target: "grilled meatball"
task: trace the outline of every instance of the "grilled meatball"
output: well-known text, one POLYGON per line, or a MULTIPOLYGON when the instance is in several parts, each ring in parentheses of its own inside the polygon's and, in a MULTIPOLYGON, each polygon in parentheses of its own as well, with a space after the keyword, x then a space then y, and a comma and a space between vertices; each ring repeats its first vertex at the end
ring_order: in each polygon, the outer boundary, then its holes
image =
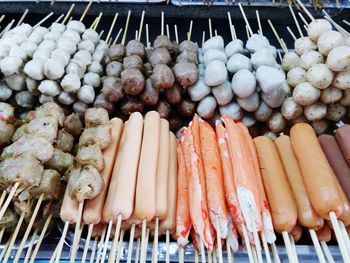
POLYGON ((176 64, 173 69, 176 79, 176 80, 180 85, 185 87, 193 85, 197 81, 198 77, 198 70, 195 64, 186 62, 182 62, 176 64))
POLYGON ((108 113, 105 109, 101 108, 90 108, 86 111, 85 116, 85 123, 86 127, 93 127, 101 125, 107 125, 109 121, 109 117, 108 113))
POLYGON ((171 106, 167 101, 163 100, 162 100, 158 103, 156 111, 158 112, 161 118, 168 119, 170 117, 171 111, 171 106))
POLYGON ((114 77, 108 77, 103 80, 103 84, 102 93, 106 96, 109 101, 113 102, 117 102, 124 97, 125 93, 123 89, 123 86, 120 78, 114 77))
POLYGON ((183 89, 177 84, 176 83, 170 88, 165 90, 165 91, 164 95, 167 101, 171 104, 176 104, 180 103, 182 99, 182 95, 181 94, 183 89))
POLYGON ((21 137, 29 134, 28 128, 28 124, 26 123, 17 128, 12 137, 11 141, 14 142, 20 139, 21 137))
POLYGON ((66 153, 59 149, 54 149, 54 151, 53 155, 45 164, 45 168, 54 169, 60 172, 62 172, 66 171, 69 167, 73 165, 74 161, 74 157, 69 153, 66 153))
POLYGON ((115 109, 115 104, 109 101, 105 94, 101 93, 96 97, 94 104, 94 107, 97 108, 102 108, 108 111, 109 114, 113 114, 113 113, 115 109))
POLYGON ((1 219, 0 220, 0 227, 3 229, 12 229, 17 226, 18 219, 15 212, 14 212, 10 207, 6 209, 5 213, 1 219))
POLYGON ((137 55, 144 59, 145 56, 145 48, 144 44, 139 41, 135 40, 130 40, 132 41, 129 41, 126 47, 126 56, 137 55))
POLYGON ((186 49, 181 54, 177 56, 176 61, 178 63, 182 62, 186 62, 191 63, 198 64, 198 58, 197 53, 195 53, 186 49))
POLYGON ((175 48, 174 45, 169 38, 165 35, 159 35, 154 41, 154 45, 153 45, 155 49, 159 48, 163 48, 167 49, 170 53, 174 53, 175 52, 175 48))
POLYGON ((185 117, 193 117, 196 111, 196 106, 195 102, 192 101, 187 99, 183 99, 181 103, 179 105, 178 103, 177 109, 180 114, 185 117))
POLYGON ((117 77, 119 78, 121 73, 123 70, 123 64, 117 61, 113 61, 109 63, 108 63, 106 67, 106 75, 109 77, 117 77))
POLYGON ((42 193, 44 194, 44 200, 46 200, 59 199, 60 195, 61 186, 60 175, 57 171, 49 169, 45 169, 43 173, 41 181, 38 187, 34 187, 29 190, 31 197, 35 198, 39 198, 42 193))
POLYGON ((172 60, 171 56, 169 52, 166 48, 157 48, 148 53, 148 60, 154 68, 157 64, 164 64, 168 65, 170 64, 172 60))
POLYGON ((71 152, 73 145, 74 141, 74 137, 69 133, 64 130, 60 130, 59 132, 58 130, 57 140, 55 143, 55 148, 56 148, 63 151, 64 152, 71 152))
POLYGON ((153 106, 157 104, 159 96, 159 91, 154 88, 153 85, 152 81, 149 77, 146 81, 145 89, 143 91, 140 95, 140 98, 142 102, 146 105, 148 105, 153 106))
POLYGON ((77 157, 76 155, 76 160, 79 164, 83 166, 87 165, 91 165, 95 167, 98 171, 102 171, 104 168, 104 162, 103 155, 101 149, 99 145, 88 145, 90 146, 80 147, 78 150, 77 157))
POLYGON ((45 116, 51 116, 56 118, 58 122, 59 125, 62 126, 65 119, 65 115, 61 107, 57 104, 53 102, 49 102, 42 105, 36 110, 35 115, 36 117, 45 116))
POLYGON ((126 50, 124 45, 120 44, 115 44, 117 45, 113 45, 109 48, 108 55, 112 61, 117 61, 121 62, 123 59, 125 55, 126 50))
POLYGON ((29 134, 35 135, 46 139, 51 142, 51 144, 54 142, 57 136, 58 128, 58 123, 56 118, 55 117, 47 116, 38 116, 28 124, 28 130, 29 134))
POLYGON ((184 40, 186 41, 181 42, 180 47, 180 52, 184 52, 186 50, 197 54, 198 52, 198 45, 195 43, 189 40, 184 40))
POLYGON ((132 55, 130 56, 124 57, 123 62, 123 68, 126 69, 137 69, 141 71, 143 70, 143 61, 141 57, 137 55, 132 55))
POLYGON ((88 128, 84 130, 79 139, 79 146, 82 147, 92 145, 98 145, 101 149, 105 149, 109 144, 111 140, 110 133, 110 126, 108 125, 98 125, 100 126, 88 128))
POLYGON ((63 128, 64 126, 64 130, 66 131, 74 137, 76 138, 80 136, 80 135, 83 131, 83 128, 82 123, 79 117, 76 113, 73 113, 71 114, 65 118, 63 128))
POLYGON ((158 90, 171 88, 174 84, 175 83, 175 79, 174 75, 172 71, 167 65, 163 64, 158 64, 154 67, 153 72, 153 73, 151 77, 153 84, 154 88, 158 90))
POLYGON ((144 64, 144 75, 146 79, 150 77, 151 77, 153 70, 153 69, 152 65, 148 62, 144 64))
POLYGON ((145 86, 145 79, 143 75, 139 70, 135 69, 125 69, 121 74, 122 84, 125 92, 130 95, 136 95, 140 94, 143 90, 145 86))
POLYGON ((120 109, 124 114, 128 116, 134 112, 143 112, 144 108, 144 107, 143 103, 138 100, 134 98, 129 98, 124 102, 123 102, 120 108, 120 109))

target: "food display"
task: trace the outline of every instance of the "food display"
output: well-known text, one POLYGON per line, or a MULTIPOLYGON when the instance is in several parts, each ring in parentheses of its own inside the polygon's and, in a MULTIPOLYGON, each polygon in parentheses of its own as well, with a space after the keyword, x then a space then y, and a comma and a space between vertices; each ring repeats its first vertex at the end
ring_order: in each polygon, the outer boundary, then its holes
POLYGON ((150 31, 143 11, 137 32, 129 32, 130 10, 124 26, 114 38, 113 32, 118 16, 117 12, 105 38, 101 12, 90 25, 85 18, 92 4, 91 0, 80 18, 71 17, 74 6, 54 21, 48 21, 52 13, 34 25, 24 20, 26 12, 18 23, 10 22, 0 34, 0 262, 36 262, 50 240, 50 252, 45 260, 59 262, 64 260, 89 262, 148 262, 169 261, 233 262, 238 253, 252 263, 288 261, 292 263, 300 262, 299 245, 307 245, 320 262, 350 262, 350 139, 349 111, 350 85, 349 34, 324 11, 325 18, 314 18, 299 0, 298 4, 311 21, 307 22, 300 12, 304 27, 303 31, 291 5, 290 10, 300 37, 287 27, 295 42, 289 49, 272 24, 267 20, 282 49, 273 46, 257 12, 258 30, 254 34, 240 2, 238 5, 245 21, 246 38, 239 40, 229 12, 228 23, 231 40, 227 41, 225 34, 220 35, 209 20, 209 38, 205 39, 205 29, 189 27, 184 40, 180 39, 176 23, 172 33, 161 11, 160 32, 150 31), (203 31, 201 42, 195 38, 194 30, 203 31))

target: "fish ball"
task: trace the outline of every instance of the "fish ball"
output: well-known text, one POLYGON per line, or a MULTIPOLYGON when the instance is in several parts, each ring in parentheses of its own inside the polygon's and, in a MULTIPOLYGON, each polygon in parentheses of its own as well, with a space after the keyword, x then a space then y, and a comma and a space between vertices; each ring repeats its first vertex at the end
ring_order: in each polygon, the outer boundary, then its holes
POLYGON ((238 97, 242 98, 246 98, 248 97, 255 91, 256 87, 256 80, 254 75, 250 71, 246 69, 242 69, 235 74, 232 79, 231 86, 233 91, 238 97))
POLYGON ((197 82, 193 85, 188 87, 187 90, 190 97, 192 101, 199 101, 211 93, 211 88, 205 84, 203 78, 199 78, 197 82))
POLYGON ((57 42, 57 49, 61 49, 66 51, 71 55, 75 53, 77 48, 76 47, 76 43, 71 40, 70 38, 66 37, 61 37, 57 42))
POLYGON ((79 116, 83 117, 83 116, 88 108, 89 108, 89 105, 79 101, 78 101, 73 104, 73 111, 79 115, 79 116))
POLYGON ((81 22, 76 20, 70 20, 72 21, 68 22, 67 27, 68 29, 73 30, 80 34, 84 33, 84 32, 86 28, 84 24, 84 23, 81 22))
POLYGON ((270 117, 266 123, 268 128, 274 133, 278 134, 285 130, 285 129, 287 125, 287 121, 282 115, 280 112, 274 112, 270 117))
POLYGON ((313 104, 305 107, 304 110, 304 114, 308 121, 315 121, 320 120, 324 118, 327 112, 327 107, 325 104, 318 102, 317 102, 313 104))
POLYGON ((248 128, 253 126, 256 122, 256 120, 252 114, 249 114, 245 113, 242 119, 242 124, 243 122, 244 126, 248 127, 248 128))
POLYGON ((202 50, 204 53, 208 50, 211 49, 224 50, 224 41, 222 37, 220 36, 215 36, 213 37, 212 37, 206 41, 205 41, 203 45, 202 50))
POLYGON ((308 35, 313 41, 317 41, 320 36, 325 32, 330 31, 332 30, 332 26, 328 20, 324 19, 314 19, 308 26, 307 31, 308 35))
POLYGON ((321 63, 325 62, 324 61, 323 56, 319 52, 312 50, 310 50, 303 53, 300 58, 300 66, 306 70, 310 69, 313 65, 321 63))
POLYGON ((344 41, 343 37, 340 32, 333 30, 330 31, 327 31, 323 33, 320 36, 317 41, 318 51, 325 56, 328 56, 329 53, 333 48, 344 45, 344 41))
POLYGON ((51 58, 55 60, 56 61, 60 61, 61 63, 64 67, 67 66, 70 60, 70 55, 66 50, 56 49, 51 53, 51 58))
POLYGON ((6 76, 4 79, 6 83, 12 90, 16 91, 20 91, 25 89, 26 87, 26 78, 24 74, 12 74, 14 75, 6 76))
POLYGON ((39 44, 38 48, 39 50, 44 49, 52 51, 56 48, 56 42, 53 40, 47 39, 45 40, 39 44))
POLYGON ((261 96, 263 101, 272 108, 277 108, 281 106, 286 96, 285 91, 282 87, 279 88, 270 93, 266 93, 262 92, 261 96))
POLYGON ((235 73, 243 69, 248 69, 246 70, 252 71, 252 67, 251 60, 247 57, 244 55, 237 53, 238 54, 233 54, 230 58, 227 63, 227 70, 231 73, 235 73))
POLYGON ((12 57, 17 57, 21 59, 23 61, 27 60, 28 56, 26 51, 24 50, 19 46, 18 45, 14 45, 10 50, 9 52, 9 56, 12 57))
POLYGON ((81 84, 79 76, 75 74, 71 73, 65 75, 61 82, 62 89, 66 92, 74 93, 78 91, 81 86, 81 84))
POLYGON ((88 51, 84 50, 78 50, 80 51, 76 52, 73 58, 81 61, 86 65, 90 65, 92 61, 92 57, 90 53, 88 51))
POLYGON ((36 43, 29 41, 24 41, 20 46, 22 50, 26 52, 27 56, 31 58, 36 50, 38 49, 38 45, 36 43))
POLYGON ((47 49, 38 49, 38 50, 34 52, 33 57, 33 59, 39 59, 45 61, 49 58, 50 58, 51 52, 51 50, 47 49))
POLYGON ((288 97, 290 98, 286 98, 282 105, 281 109, 281 113, 285 119, 286 118, 289 121, 293 120, 299 117, 303 114, 303 107, 296 103, 295 102, 292 97, 288 97))
POLYGON ((113 61, 108 64, 107 63, 106 70, 106 75, 110 77, 117 77, 119 78, 121 73, 123 70, 123 64, 117 61, 113 61))
POLYGON ((223 83, 227 78, 228 73, 225 65, 222 61, 218 60, 212 60, 207 66, 205 70, 204 79, 206 85, 211 86, 217 86, 223 83))
POLYGON ((61 79, 65 72, 64 65, 60 63, 60 62, 53 59, 48 59, 45 64, 44 67, 44 73, 47 78, 51 80, 56 80, 61 79))
POLYGON ((254 92, 249 96, 245 98, 241 98, 237 97, 237 102, 245 111, 249 112, 253 112, 257 110, 259 106, 260 102, 259 96, 257 92, 254 92))
POLYGON ((332 84, 333 86, 342 90, 350 90, 350 68, 348 71, 340 72, 337 73, 334 78, 332 84))
POLYGON ((271 45, 266 37, 259 34, 253 34, 248 40, 246 46, 247 49, 252 53, 254 53, 259 50, 265 48, 267 48, 271 45))
POLYGON ((209 49, 205 51, 204 56, 204 64, 207 65, 212 61, 215 60, 219 60, 225 63, 227 62, 227 58, 225 53, 221 50, 213 49, 209 49))
POLYGON ((48 33, 44 36, 44 40, 50 40, 57 41, 60 37, 61 39, 62 34, 58 32, 52 31, 48 33))
POLYGON ((0 61, 0 69, 2 73, 6 76, 13 75, 11 74, 19 73, 20 67, 22 66, 23 62, 21 58, 12 56, 8 56, 10 57, 6 57, 0 61))
POLYGON ((300 56, 307 51, 312 50, 316 50, 317 48, 317 44, 308 37, 300 37, 302 38, 298 38, 294 43, 294 48, 296 53, 300 56))
MULTIPOLYGON (((332 104, 342 99, 343 95, 342 91, 339 89, 331 86, 321 91, 320 100, 322 103, 327 104, 332 104)), ((345 104, 344 106, 346 106, 345 104)))
POLYGON ((209 118, 213 116, 215 112, 216 106, 217 108, 217 103, 216 99, 212 96, 207 96, 199 102, 197 109, 197 111, 198 115, 204 118, 209 118))
POLYGON ((241 120, 243 117, 243 113, 244 113, 238 103, 232 102, 220 107, 219 108, 219 112, 222 117, 226 116, 236 121, 239 120, 241 120))
POLYGON ((283 70, 287 72, 296 67, 300 65, 300 58, 297 53, 293 52, 289 52, 284 55, 281 66, 283 70))
POLYGON ((4 83, 0 82, 0 102, 6 101, 7 100, 11 97, 12 93, 12 89, 11 89, 4 83))
POLYGON ((89 85, 84 85, 78 90, 77 95, 78 100, 87 104, 90 104, 94 102, 95 96, 95 91, 93 87, 89 85))
POLYGON ((350 46, 340 46, 336 47, 330 51, 327 57, 326 63, 329 68, 334 71, 346 71, 350 69, 350 46))
POLYGON ((267 121, 269 117, 270 117, 272 113, 272 109, 263 101, 261 101, 259 106, 258 109, 254 112, 254 116, 257 121, 263 122, 267 121))
POLYGON ((228 58, 229 58, 233 55, 239 53, 243 53, 244 48, 243 45, 243 41, 239 39, 235 39, 228 43, 225 48, 225 53, 227 57, 228 58))
POLYGON ((103 68, 101 64, 95 61, 91 61, 93 62, 88 66, 88 71, 94 73, 95 73, 101 76, 103 73, 103 68))
POLYGON ((93 42, 90 40, 83 40, 85 41, 81 41, 78 45, 78 50, 83 50, 87 51, 91 54, 93 54, 95 50, 95 46, 93 42))
POLYGON ((82 39, 85 40, 91 40, 95 45, 98 44, 98 43, 100 39, 98 33, 93 29, 90 28, 86 30, 85 31, 82 36, 82 39))
POLYGON ((347 110, 345 106, 344 106, 339 103, 334 103, 336 104, 331 104, 327 106, 327 112, 325 118, 334 122, 338 122, 344 118, 347 110))
POLYGON ((48 96, 53 96, 51 97, 57 96, 60 92, 61 90, 59 85, 56 81, 50 80, 44 80, 39 84, 38 89, 41 93, 48 96))
POLYGON ((231 101, 233 97, 233 92, 231 87, 231 83, 229 81, 225 81, 225 82, 218 86, 212 88, 212 92, 217 101, 218 105, 221 106, 225 105, 231 101))
POLYGON ((316 64, 310 68, 307 73, 307 78, 310 83, 315 87, 321 89, 325 89, 331 85, 334 76, 332 71, 324 64, 316 64))
POLYGON ((303 68, 299 67, 294 67, 296 68, 292 68, 287 74, 287 82, 291 87, 295 87, 299 84, 307 81, 307 73, 303 68))
POLYGON ((297 85, 293 91, 293 98, 296 103, 302 106, 307 106, 312 104, 317 101, 320 96, 321 92, 321 91, 313 86, 308 82, 304 82, 302 83, 297 85))
POLYGON ((58 97, 58 101, 62 104, 65 105, 69 105, 73 104, 76 100, 76 98, 74 94, 66 92, 61 92, 58 97))
POLYGON ((40 104, 44 104, 48 102, 54 102, 55 100, 55 98, 51 96, 48 96, 44 94, 41 94, 39 97, 39 102, 40 104))
POLYGON ((271 54, 270 50, 266 48, 261 48, 263 49, 260 49, 253 54, 252 53, 251 59, 251 63, 256 71, 259 67, 263 65, 267 66, 274 67, 276 63, 275 57, 271 54))
POLYGON ((67 29, 62 35, 62 37, 66 37, 70 39, 72 39, 70 40, 76 44, 78 44, 80 41, 80 37, 79 33, 76 32, 76 31, 69 29, 67 29))
POLYGON ((65 31, 66 27, 64 24, 55 22, 51 24, 50 31, 53 32, 57 32, 62 34, 65 31))
POLYGON ((87 85, 91 85, 92 87, 97 88, 99 87, 101 83, 101 79, 99 75, 95 73, 91 72, 89 72, 85 74, 83 79, 83 83, 87 85))
POLYGON ((21 107, 24 108, 29 109, 33 108, 34 105, 36 101, 35 97, 28 91, 19 91, 15 96, 16 103, 21 107))
POLYGON ((270 93, 279 88, 280 88, 285 81, 285 76, 283 72, 275 68, 267 66, 261 66, 257 69, 256 74, 256 79, 263 92, 268 93, 270 93))

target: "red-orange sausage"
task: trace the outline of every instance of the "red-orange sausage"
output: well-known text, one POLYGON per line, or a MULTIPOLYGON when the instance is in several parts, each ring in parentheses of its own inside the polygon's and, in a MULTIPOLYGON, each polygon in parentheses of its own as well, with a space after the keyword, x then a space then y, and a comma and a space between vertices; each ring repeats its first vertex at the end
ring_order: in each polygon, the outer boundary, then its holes
POLYGON ((302 236, 302 229, 300 225, 298 224, 297 223, 293 229, 290 234, 293 236, 295 242, 298 242, 302 236))

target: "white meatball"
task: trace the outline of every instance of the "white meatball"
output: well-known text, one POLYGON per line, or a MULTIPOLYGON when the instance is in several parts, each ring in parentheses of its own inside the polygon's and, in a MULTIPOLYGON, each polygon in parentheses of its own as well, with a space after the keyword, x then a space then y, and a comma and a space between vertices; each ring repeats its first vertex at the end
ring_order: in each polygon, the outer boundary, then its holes
POLYGON ((228 73, 225 65, 222 61, 218 60, 215 60, 210 62, 207 66, 205 70, 204 79, 206 85, 211 86, 217 86, 223 83, 227 78, 228 73))
POLYGON ((61 92, 58 97, 58 101, 62 104, 66 105, 70 105, 74 103, 76 100, 76 98, 74 94, 66 92, 61 92))
POLYGON ((56 48, 56 43, 55 41, 50 39, 47 39, 43 41, 43 43, 42 41, 38 47, 38 49, 46 49, 52 51, 56 48))
POLYGON ((77 93, 77 96, 78 100, 87 104, 90 104, 94 102, 95 98, 95 91, 93 87, 89 85, 83 85, 79 90, 77 93))
POLYGON ((253 92, 251 95, 245 98, 241 98, 237 97, 237 102, 245 111, 249 112, 253 112, 257 110, 259 106, 260 102, 259 96, 257 92, 253 92))
POLYGON ((284 55, 281 66, 283 70, 287 72, 295 67, 296 67, 300 65, 300 57, 294 52, 289 52, 284 55))
POLYGON ((95 45, 98 44, 98 43, 100 39, 98 34, 95 30, 88 28, 90 29, 85 30, 85 31, 82 36, 82 39, 85 40, 91 40, 95 45))
POLYGON ((220 106, 219 108, 219 112, 222 117, 226 116, 236 121, 239 120, 241 120, 243 117, 244 112, 238 104, 234 102, 230 102, 232 103, 229 103, 224 106, 220 106))
POLYGON ((331 50, 328 55, 326 63, 329 68, 334 71, 345 71, 350 69, 350 47, 348 46, 338 46, 331 50))
POLYGON ((66 50, 56 49, 51 53, 51 58, 56 61, 60 61, 61 63, 64 67, 67 66, 70 60, 70 55, 66 50))
POLYGON ((77 20, 72 20, 67 24, 67 28, 75 31, 79 33, 80 34, 82 34, 85 30, 86 29, 85 25, 81 22, 77 20))
POLYGON ((323 56, 319 52, 312 50, 307 51, 301 55, 300 60, 300 66, 306 70, 310 69, 313 65, 324 62, 323 56))
POLYGON ((82 102, 81 102, 78 101, 73 104, 73 111, 76 112, 79 116, 83 116, 88 108, 89 108, 89 105, 86 104, 82 102))
POLYGON ((53 31, 50 32, 44 36, 44 39, 56 41, 61 37, 61 33, 53 31))
POLYGON ((328 21, 325 19, 315 19, 309 24, 307 29, 308 35, 313 41, 317 41, 321 34, 328 31, 332 30, 332 26, 329 21, 328 21))
POLYGON ((344 106, 350 106, 350 91, 344 91, 343 94, 343 96, 341 100, 340 99, 340 104, 344 106))
POLYGON ((277 58, 277 50, 275 46, 271 46, 271 44, 267 49, 271 55, 275 58, 276 61, 277 58))
POLYGON ((95 50, 95 46, 93 42, 92 41, 88 39, 88 40, 81 41, 78 45, 78 50, 85 50, 92 54, 93 54, 94 50, 95 50))
POLYGON ((99 41, 96 47, 96 50, 98 50, 106 52, 108 51, 109 46, 107 42, 103 40, 99 40, 99 41))
POLYGON ((8 55, 11 47, 3 44, 1 42, 0 47, 0 58, 3 57, 9 56, 8 55))
POLYGON ((83 77, 85 73, 86 68, 84 68, 77 64, 72 62, 71 62, 67 65, 66 69, 66 73, 69 74, 74 74, 78 76, 80 80, 82 77, 83 79, 83 77))
POLYGON ((84 50, 79 50, 79 51, 75 53, 74 58, 75 59, 77 59, 81 61, 86 65, 90 65, 92 61, 92 57, 91 55, 88 51, 84 50))
POLYGON ((64 24, 54 22, 54 23, 51 24, 51 26, 50 31, 53 32, 57 32, 61 34, 65 31, 66 27, 64 24))
POLYGON ((254 113, 254 117, 255 117, 257 121, 263 122, 267 121, 269 117, 270 117, 272 113, 272 109, 265 103, 262 100, 258 108, 254 113))
POLYGON ((287 83, 292 87, 294 87, 301 83, 306 82, 307 80, 307 73, 303 68, 299 67, 294 67, 296 68, 292 68, 287 74, 287 83))
POLYGON ((38 49, 34 52, 33 57, 33 59, 37 60, 41 60, 46 61, 49 57, 50 59, 51 54, 51 50, 47 49, 38 49))
POLYGON ((76 31, 69 29, 68 29, 61 35, 64 37, 66 37, 70 39, 76 44, 78 44, 80 41, 80 37, 79 33, 76 32, 76 31))
POLYGON ((247 49, 252 53, 254 53, 260 49, 265 48, 267 48, 271 45, 266 37, 259 34, 253 34, 248 40, 246 46, 247 49))
POLYGON ((60 94, 60 90, 61 92, 59 84, 55 81, 51 80, 44 80, 39 84, 38 89, 41 93, 45 95, 54 97, 60 94))
POLYGON ((66 75, 65 75, 61 82, 61 85, 64 91, 67 92, 74 93, 78 91, 81 86, 81 84, 79 76, 75 74, 70 73, 66 75))
POLYGON ((47 78, 51 80, 57 80, 63 77, 63 76, 65 72, 64 65, 59 61, 57 61, 53 59, 49 59, 45 62, 44 69, 44 73, 47 78))
POLYGON ((202 100, 205 96, 209 95, 211 91, 211 88, 207 86, 204 82, 203 78, 199 78, 195 84, 187 88, 188 93, 192 101, 198 101, 202 100))
POLYGON ((199 102, 197 109, 197 111, 198 115, 204 118, 210 118, 214 115, 217 104, 216 99, 212 96, 207 96, 199 102))
POLYGON ((13 91, 4 83, 2 82, 0 82, 0 102, 2 102, 8 100, 11 96, 13 91))
POLYGON ((327 112, 327 106, 319 102, 317 102, 313 104, 305 107, 304 110, 304 114, 308 121, 315 121, 320 120, 324 118, 327 112))
POLYGON ((333 86, 342 90, 350 90, 350 68, 348 71, 340 72, 337 73, 334 78, 332 84, 333 86))
POLYGON ((321 91, 313 86, 309 83, 308 82, 304 82, 298 85, 297 85, 293 91, 293 98, 296 103, 302 106, 307 106, 312 104, 317 101, 320 96, 321 92, 321 91))
POLYGON ((6 57, 0 61, 0 69, 2 73, 6 76, 13 75, 11 74, 19 73, 20 67, 22 66, 23 62, 21 58, 12 56, 8 56, 10 57, 6 57))
POLYGON ((337 88, 331 87, 329 87, 321 91, 320 100, 322 103, 327 104, 332 104, 342 99, 343 94, 341 90, 337 88))
POLYGON ((281 109, 281 113, 283 116, 285 118, 290 121, 299 117, 303 114, 303 107, 299 105, 294 101, 292 97, 288 97, 290 98, 286 98, 282 105, 281 109))
POLYGON ((302 37, 298 39, 294 42, 294 48, 296 53, 300 56, 304 53, 309 50, 316 50, 317 48, 317 44, 308 37, 302 37))
POLYGON ((333 31, 328 31, 323 33, 318 39, 317 43, 318 49, 319 52, 325 56, 327 56, 330 51, 334 48, 338 46, 340 46, 344 44, 344 40, 342 35, 338 31, 332 30, 333 31))
POLYGON ((256 74, 256 79, 263 92, 267 93, 271 93, 272 92, 276 89, 282 86, 282 85, 285 81, 285 76, 283 72, 273 67, 263 66, 261 66, 257 69, 256 74))
POLYGON ((315 64, 308 70, 307 74, 307 78, 310 83, 315 87, 321 89, 325 89, 330 86, 331 82, 332 84, 333 76, 334 76, 332 71, 324 64, 315 64))
POLYGON ((88 71, 91 72, 101 75, 103 74, 103 68, 101 64, 95 61, 93 61, 88 67, 88 71))
POLYGON ((44 77, 44 61, 39 59, 34 59, 28 62, 27 62, 23 70, 25 74, 33 79, 38 80, 42 80, 44 77))
POLYGON ((30 41, 26 41, 22 43, 21 42, 21 46, 20 44, 21 49, 25 51, 27 54, 27 56, 31 58, 36 50, 38 49, 38 45, 35 43, 30 41))
POLYGON ((244 126, 248 127, 248 128, 253 126, 256 122, 256 121, 253 115, 245 113, 242 119, 242 124, 243 122, 244 126))
POLYGON ((231 101, 233 97, 233 93, 231 88, 231 84, 229 81, 225 81, 225 82, 218 86, 212 88, 212 92, 217 101, 218 105, 222 106, 225 105, 231 101))
POLYGON ((4 79, 7 85, 13 90, 18 91, 25 90, 26 86, 26 78, 24 74, 20 73, 21 74, 13 74, 9 76, 4 77, 4 79))
POLYGON ((263 101, 272 108, 277 108, 281 106, 285 98, 285 94, 286 96, 284 89, 281 87, 271 92, 273 93, 266 93, 262 92, 261 96, 263 101))
POLYGON ((76 43, 73 42, 70 38, 66 37, 61 37, 57 42, 57 48, 60 49, 67 51, 70 55, 74 54, 76 51, 76 43))
POLYGON ((27 77, 26 80, 26 82, 27 90, 31 93, 36 96, 40 95, 40 93, 38 89, 38 81, 35 80, 31 78, 27 77))
POLYGON ((228 43, 225 48, 225 53, 227 57, 228 58, 229 58, 233 55, 239 53, 243 53, 244 48, 243 46, 243 42, 239 39, 235 39, 228 43))
POLYGON ((256 87, 256 80, 254 75, 248 70, 244 69, 239 71, 234 75, 232 79, 231 86, 233 91, 238 97, 242 98, 246 98, 248 97, 255 91, 256 87))
POLYGON ((42 94, 39 96, 39 100, 40 104, 44 104, 48 102, 54 102, 55 100, 55 98, 51 96, 47 96, 47 95, 42 94))
POLYGON ((274 112, 270 117, 267 122, 267 126, 273 133, 278 134, 283 131, 285 130, 287 123, 286 119, 284 118, 280 112, 274 112))
POLYGON ((228 62, 227 61, 227 58, 225 53, 221 50, 213 49, 208 49, 204 54, 204 64, 207 65, 212 61, 215 60, 220 60, 224 63, 228 62))
POLYGON ((224 50, 224 41, 222 37, 220 36, 215 36, 211 38, 204 42, 202 49, 202 50, 205 54, 206 50, 211 49, 224 50))
POLYGON ((94 54, 93 52, 92 60, 97 62, 100 63, 101 63, 105 55, 105 52, 101 50, 95 50, 94 54))
POLYGON ((276 63, 275 57, 271 54, 270 50, 266 48, 261 48, 263 49, 260 49, 253 54, 252 54, 251 58, 251 62, 255 70, 259 67, 263 65, 267 66, 274 67, 276 63))
POLYGON ((35 31, 33 31, 33 33, 29 36, 28 41, 30 41, 36 43, 38 45, 42 42, 43 38, 43 35, 42 34, 35 31))
POLYGON ((9 54, 10 58, 11 56, 16 57, 18 57, 23 61, 27 60, 28 57, 27 52, 17 45, 14 45, 10 50, 9 54))
POLYGON ((87 85, 91 85, 92 87, 97 88, 99 87, 101 83, 101 79, 99 75, 95 73, 91 72, 89 72, 85 74, 83 79, 83 83, 87 85))
POLYGON ((227 63, 227 70, 231 73, 235 73, 239 71, 239 70, 246 69, 250 71, 252 71, 252 66, 251 62, 249 58, 241 54, 237 53, 238 54, 233 54, 230 58, 227 63))

